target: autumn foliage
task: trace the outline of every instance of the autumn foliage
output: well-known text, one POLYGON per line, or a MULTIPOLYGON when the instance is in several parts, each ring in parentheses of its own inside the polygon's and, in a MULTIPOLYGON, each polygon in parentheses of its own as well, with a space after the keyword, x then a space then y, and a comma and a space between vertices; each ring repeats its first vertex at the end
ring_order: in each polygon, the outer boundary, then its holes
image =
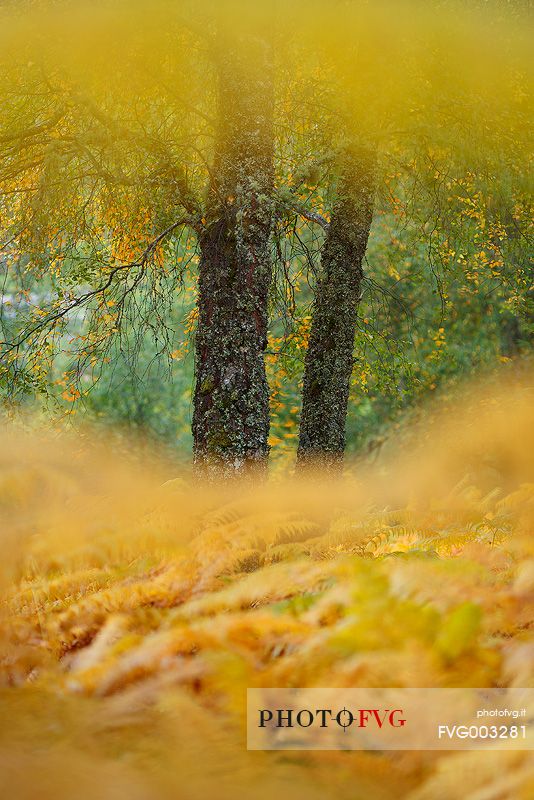
POLYGON ((381 459, 373 468, 353 467, 353 476, 335 485, 296 482, 286 475, 259 489, 204 488, 169 473, 169 465, 155 457, 140 470, 134 460, 111 459, 108 451, 54 435, 4 432, 0 457, 0 497, 3 526, 2 589, 7 602, 1 619, 2 783, 6 798, 90 798, 319 797, 450 800, 487 798, 522 800, 532 797, 532 760, 528 752, 511 750, 482 753, 252 753, 245 750, 245 704, 247 686, 427 686, 532 687, 534 570, 534 450, 531 389, 528 382, 499 394, 477 385, 453 410, 417 429, 411 451, 381 459))

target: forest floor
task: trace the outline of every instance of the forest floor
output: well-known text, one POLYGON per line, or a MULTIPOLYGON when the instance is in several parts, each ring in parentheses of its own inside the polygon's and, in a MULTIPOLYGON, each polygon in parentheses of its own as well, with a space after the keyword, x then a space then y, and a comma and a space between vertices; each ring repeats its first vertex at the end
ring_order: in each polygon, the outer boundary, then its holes
POLYGON ((0 579, 7 602, 0 621, 1 736, 0 780, 5 796, 16 800, 138 798, 344 798, 432 800, 526 800, 534 796, 533 753, 510 749, 481 752, 250 752, 246 750, 246 687, 260 686, 385 687, 525 687, 533 685, 534 511, 532 395, 524 388, 510 395, 477 398, 477 414, 467 408, 421 433, 419 446, 364 474, 334 484, 279 481, 260 488, 201 488, 180 477, 166 482, 166 467, 155 460, 138 467, 71 439, 7 433, 0 459, 0 498, 4 545, 0 579))

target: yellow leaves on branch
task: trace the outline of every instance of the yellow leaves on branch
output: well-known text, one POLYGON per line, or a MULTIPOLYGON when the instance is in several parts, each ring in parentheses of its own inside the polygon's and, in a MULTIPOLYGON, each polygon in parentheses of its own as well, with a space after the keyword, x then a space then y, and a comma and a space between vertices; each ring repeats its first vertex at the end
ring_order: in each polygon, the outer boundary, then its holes
POLYGON ((81 395, 80 391, 76 387, 70 386, 62 392, 61 397, 66 401, 70 403, 74 403, 78 399, 79 399, 81 395))

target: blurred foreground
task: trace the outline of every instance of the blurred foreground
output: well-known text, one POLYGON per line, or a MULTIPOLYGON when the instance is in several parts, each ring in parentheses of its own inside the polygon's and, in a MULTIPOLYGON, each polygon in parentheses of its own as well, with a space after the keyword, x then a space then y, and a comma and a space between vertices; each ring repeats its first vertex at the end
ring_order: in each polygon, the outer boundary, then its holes
POLYGON ((533 602, 534 598, 534 391, 526 385, 499 393, 475 386, 453 412, 417 431, 419 445, 339 484, 281 482, 254 489, 201 488, 185 476, 169 480, 169 466, 148 456, 142 469, 74 439, 4 432, 0 457, 0 506, 3 552, 0 581, 8 602, 0 619, 1 675, 0 785, 4 796, 16 799, 159 798, 407 798, 414 800, 526 800, 534 796, 533 761, 530 753, 511 750, 486 753, 246 752, 245 735, 246 688, 253 686, 381 687, 532 686, 534 682, 533 602))

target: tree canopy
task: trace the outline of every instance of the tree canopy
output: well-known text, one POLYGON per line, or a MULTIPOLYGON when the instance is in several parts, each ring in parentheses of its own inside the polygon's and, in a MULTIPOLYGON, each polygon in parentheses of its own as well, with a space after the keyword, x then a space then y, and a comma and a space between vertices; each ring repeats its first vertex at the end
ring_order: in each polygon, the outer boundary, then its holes
POLYGON ((518 353, 532 335, 532 291, 527 252, 531 212, 528 181, 531 70, 524 3, 387 2, 285 3, 272 4, 159 2, 102 2, 88 6, 82 2, 20 4, 2 12, 0 198, 3 287, 2 317, 3 335, 2 381, 7 398, 53 397, 67 413, 90 402, 89 389, 110 377, 108 364, 122 364, 136 387, 152 362, 159 370, 166 359, 172 371, 190 348, 197 323, 196 299, 200 240, 209 223, 209 192, 218 181, 213 171, 217 128, 226 110, 218 104, 219 64, 231 41, 267 41, 273 53, 273 190, 268 201, 272 222, 267 363, 274 420, 273 442, 295 435, 291 409, 299 404, 296 382, 301 374, 321 250, 339 187, 338 155, 349 142, 362 143, 376 154, 376 206, 368 247, 356 342, 352 390, 363 430, 372 405, 385 401, 372 395, 372 386, 393 388, 397 406, 435 388, 440 380, 482 363, 518 353), (467 331, 473 332, 476 345, 465 348, 467 331))

